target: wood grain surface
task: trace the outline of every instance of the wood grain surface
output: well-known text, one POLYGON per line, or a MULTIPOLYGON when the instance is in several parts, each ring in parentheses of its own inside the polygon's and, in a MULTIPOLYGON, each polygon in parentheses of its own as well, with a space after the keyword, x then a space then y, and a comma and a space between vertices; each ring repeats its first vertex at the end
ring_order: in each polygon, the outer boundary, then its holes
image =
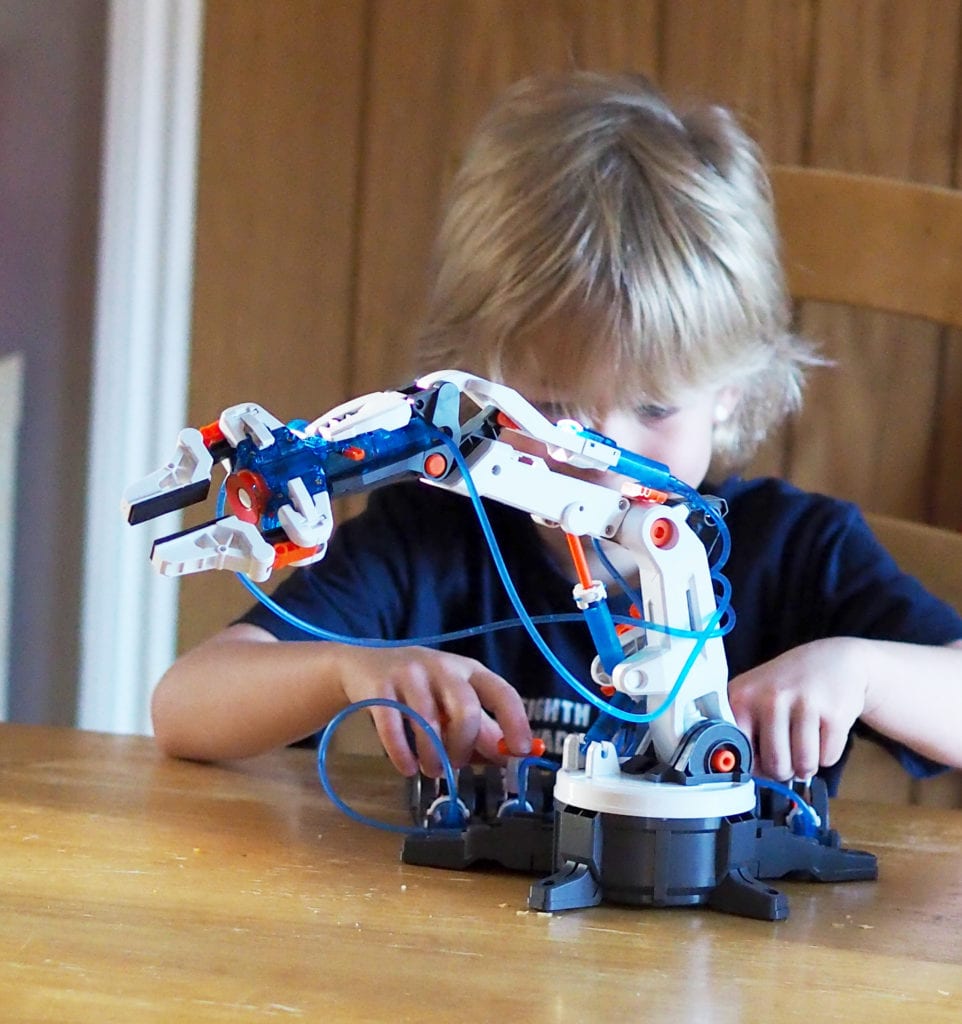
MULTIPOLYGON (((385 1022, 542 1020, 546 1021, 849 1022, 957 1022, 962 1016, 962 814, 952 811, 839 802, 834 821, 847 844, 879 855, 879 882, 830 885, 779 883, 791 899, 790 918, 774 925, 701 910, 656 910, 608 906, 551 915, 527 910, 528 877, 497 871, 449 872, 399 864, 399 837, 359 826, 336 811, 320 790, 309 751, 284 751, 247 762, 214 766, 164 760, 149 739, 0 724, 0 1020, 14 1022, 223 1022, 311 1020, 385 1022)), ((382 760, 340 759, 334 775, 343 797, 368 814, 401 822, 403 785, 382 760)))

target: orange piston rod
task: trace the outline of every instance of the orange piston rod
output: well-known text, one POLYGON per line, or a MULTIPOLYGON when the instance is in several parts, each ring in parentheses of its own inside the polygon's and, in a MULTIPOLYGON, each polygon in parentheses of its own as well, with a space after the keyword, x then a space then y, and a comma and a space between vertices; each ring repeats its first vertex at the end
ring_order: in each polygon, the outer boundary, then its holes
MULTIPOLYGON (((565 533, 567 544, 577 575, 579 583, 586 588, 591 587, 593 582, 587 560, 580 537, 569 533, 565 533)), ((670 496, 666 493, 636 484, 629 484, 622 488, 623 492, 630 500, 653 504, 664 504, 670 496)), ((658 523, 664 522, 658 519, 658 523)))
POLYGON ((579 536, 565 532, 565 536, 580 585, 586 589, 591 587, 593 582, 584 550, 579 536))

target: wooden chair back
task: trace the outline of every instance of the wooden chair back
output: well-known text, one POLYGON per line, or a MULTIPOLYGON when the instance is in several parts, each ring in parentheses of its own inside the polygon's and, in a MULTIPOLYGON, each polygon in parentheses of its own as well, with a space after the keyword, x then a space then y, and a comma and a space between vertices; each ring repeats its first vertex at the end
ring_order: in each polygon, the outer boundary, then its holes
POLYGON ((814 168, 776 166, 772 177, 790 292, 797 300, 816 300, 912 316, 951 327, 962 328, 962 191, 895 180, 814 168))
MULTIPOLYGON (((789 288, 795 301, 829 303, 913 317, 949 328, 962 329, 962 191, 824 169, 778 166, 771 173, 789 288)), ((962 533, 890 516, 869 514, 869 523, 901 567, 921 580, 927 588, 962 611, 962 533)), ((901 776, 887 755, 859 751, 854 781, 851 768, 846 774, 846 795, 962 806, 962 776, 956 773, 935 782, 913 783, 901 776)))

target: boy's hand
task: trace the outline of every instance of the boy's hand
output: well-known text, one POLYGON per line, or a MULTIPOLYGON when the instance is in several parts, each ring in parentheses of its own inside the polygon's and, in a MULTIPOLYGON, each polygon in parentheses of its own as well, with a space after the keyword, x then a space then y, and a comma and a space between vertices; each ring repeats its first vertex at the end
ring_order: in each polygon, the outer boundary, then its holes
POLYGON ((729 684, 729 698, 737 723, 751 741, 759 773, 777 780, 808 779, 823 765, 833 765, 842 756, 851 726, 864 711, 868 689, 868 680, 858 652, 858 642, 847 638, 826 638, 802 645, 731 680, 729 684))
MULTIPOLYGON (((397 700, 423 716, 441 736, 455 770, 469 762, 474 753, 489 761, 503 761, 497 746, 502 736, 511 752, 522 754, 529 751, 532 737, 521 697, 510 684, 475 660, 423 647, 383 648, 350 647, 342 649, 340 675, 345 696, 351 703, 374 697, 397 700)), ((410 749, 401 713, 389 708, 374 707, 370 710, 380 739, 392 763, 407 777, 421 769, 426 775, 438 777, 443 771, 437 752, 422 730, 414 724, 417 754, 410 749)))

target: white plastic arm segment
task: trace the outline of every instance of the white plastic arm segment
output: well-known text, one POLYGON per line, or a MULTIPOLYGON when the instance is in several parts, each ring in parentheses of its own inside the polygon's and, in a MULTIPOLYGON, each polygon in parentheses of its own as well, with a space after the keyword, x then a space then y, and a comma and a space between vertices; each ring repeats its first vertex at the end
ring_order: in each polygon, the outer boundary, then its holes
POLYGON ((174 456, 163 468, 137 481, 125 489, 123 496, 123 512, 126 517, 133 506, 166 493, 176 491, 211 479, 213 460, 205 445, 200 431, 194 428, 186 428, 180 432, 174 456))
MULTIPOLYGON (((704 545, 687 523, 688 510, 684 505, 666 506, 634 505, 613 540, 633 554, 639 567, 639 589, 644 597, 643 618, 693 633, 704 628, 717 607, 704 545), (658 520, 670 526, 667 543, 656 544, 652 528, 658 520)), ((667 762, 688 730, 701 719, 716 719, 735 724, 727 694, 728 673, 723 641, 717 634, 707 639, 695 661, 689 666, 682 685, 669 708, 651 723, 651 737, 660 758, 667 762)), ((664 702, 684 670, 696 640, 648 630, 646 646, 627 653, 611 674, 610 684, 630 697, 646 697, 650 709, 664 702)))
POLYGON ((288 481, 288 492, 292 503, 281 506, 278 510, 278 520, 291 540, 303 547, 325 546, 331 535, 333 528, 333 518, 329 493, 324 489, 312 497, 309 492, 302 478, 298 477, 288 481))
POLYGON ((174 577, 215 569, 221 569, 244 573, 254 581, 262 582, 270 578, 275 556, 274 548, 263 538, 254 525, 231 516, 155 544, 151 557, 152 564, 163 576, 174 577))
MULTIPOLYGON (((560 525, 566 532, 581 536, 612 537, 618 530, 630 504, 618 491, 601 485, 564 475, 554 470, 541 458, 518 451, 502 441, 484 441, 468 457, 471 479, 480 495, 529 513, 546 522, 560 525)), ((423 482, 462 494, 468 493, 462 477, 458 474, 440 481, 424 477, 423 482)))
POLYGON ((404 394, 394 391, 383 391, 368 394, 345 402, 316 419, 307 426, 305 433, 311 436, 319 436, 328 441, 344 440, 375 429, 395 430, 405 426, 411 420, 412 412, 410 403, 404 394))
POLYGON ((506 386, 457 370, 442 370, 427 375, 417 380, 418 387, 428 387, 446 381, 454 384, 466 395, 481 407, 492 405, 501 411, 527 435, 546 444, 549 453, 554 460, 582 468, 609 469, 618 461, 620 453, 617 448, 579 435, 575 430, 554 424, 542 414, 518 392, 506 386))
POLYGON ((224 436, 235 449, 239 443, 247 437, 251 438, 259 449, 267 448, 274 443, 273 431, 283 426, 282 422, 256 403, 240 403, 223 411, 219 419, 219 426, 224 436))

